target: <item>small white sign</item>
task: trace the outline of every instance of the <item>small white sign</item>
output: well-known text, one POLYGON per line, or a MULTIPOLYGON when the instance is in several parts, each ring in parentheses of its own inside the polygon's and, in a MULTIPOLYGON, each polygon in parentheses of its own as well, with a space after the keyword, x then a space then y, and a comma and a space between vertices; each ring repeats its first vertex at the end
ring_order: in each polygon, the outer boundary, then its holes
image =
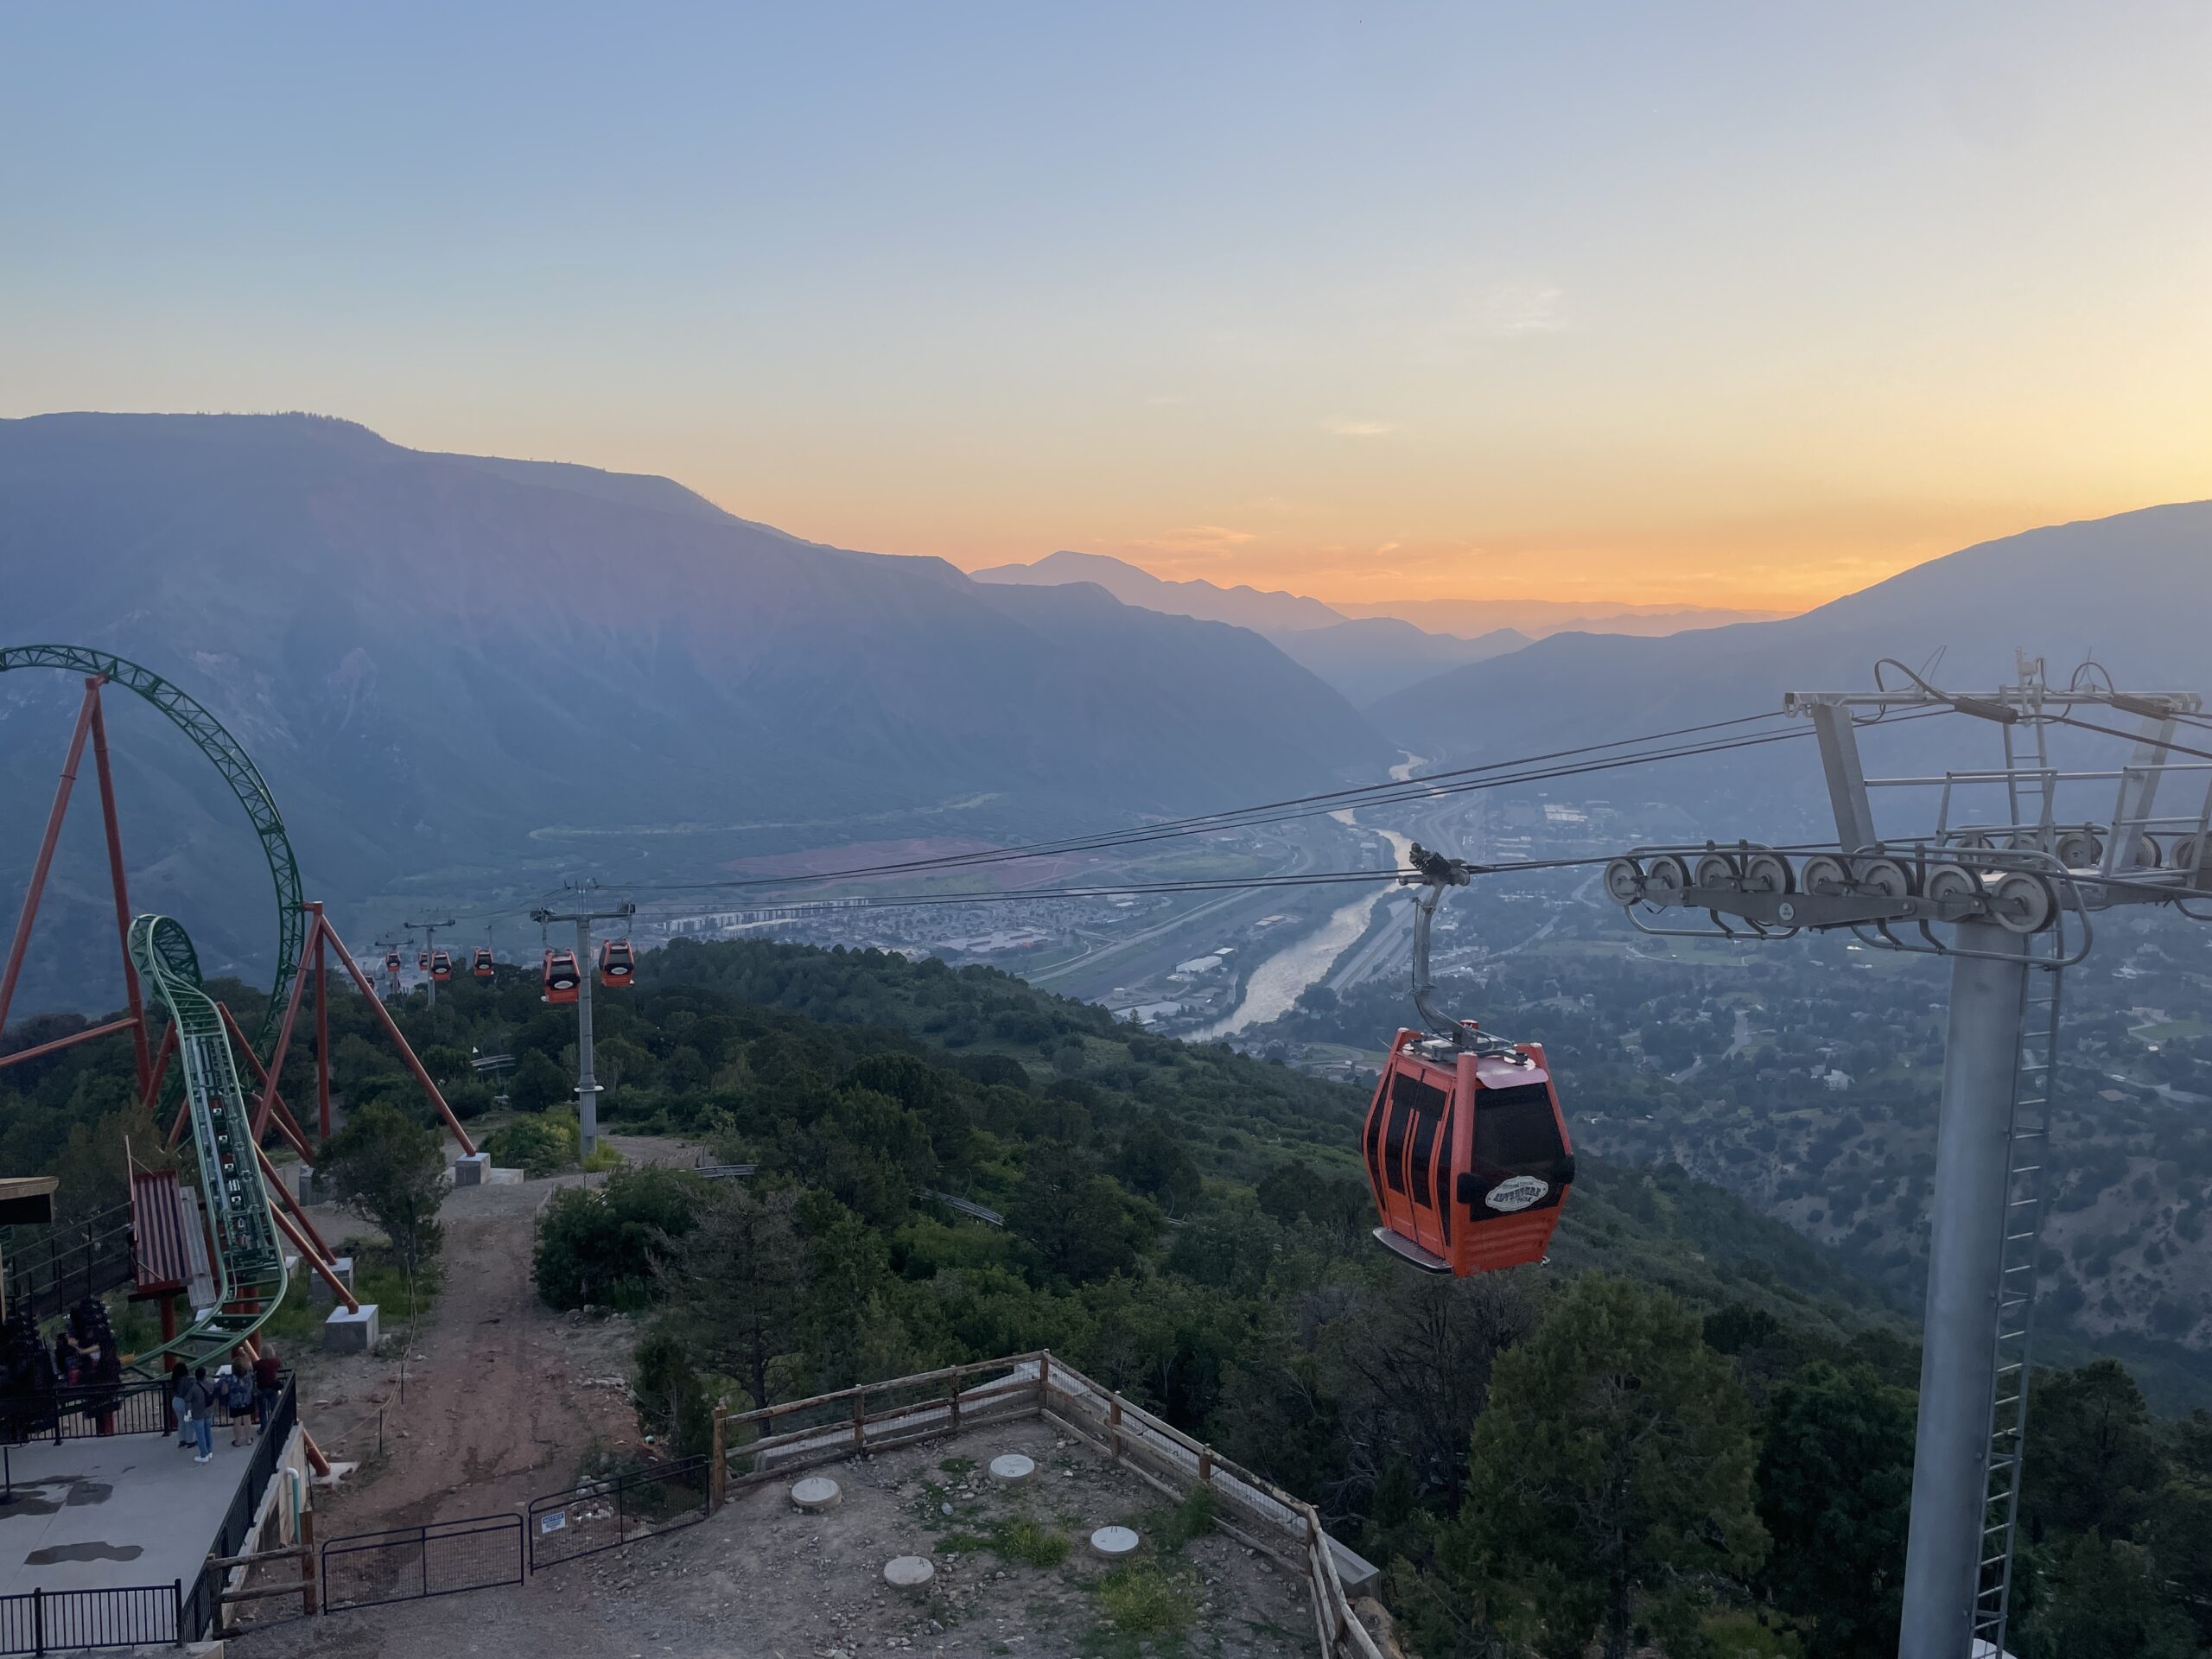
POLYGON ((541 1535, 550 1534, 565 1528, 567 1518, 565 1510, 550 1512, 541 1516, 538 1523, 541 1535))
POLYGON ((1486 1205, 1497 1211, 1509 1212, 1525 1210, 1545 1198, 1551 1190, 1548 1183, 1537 1178, 1523 1175, 1512 1177, 1497 1185, 1485 1197, 1486 1205))

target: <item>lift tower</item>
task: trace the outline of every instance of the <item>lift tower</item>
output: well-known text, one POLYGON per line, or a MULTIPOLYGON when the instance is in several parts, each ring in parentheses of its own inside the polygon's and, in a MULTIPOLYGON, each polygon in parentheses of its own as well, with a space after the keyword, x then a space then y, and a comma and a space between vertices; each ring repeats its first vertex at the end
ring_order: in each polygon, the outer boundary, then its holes
POLYGON ((600 1090, 594 1077, 593 1050, 593 998, 594 955, 591 946, 591 924, 596 920, 627 920, 636 913, 636 905, 626 903, 607 911, 557 913, 543 907, 531 911, 531 918, 543 926, 556 922, 573 922, 576 927, 575 958, 580 984, 577 1001, 579 1075, 576 1088, 579 1113, 581 1154, 587 1157, 595 1149, 598 1140, 596 1096, 600 1090))
POLYGON ((2018 683, 1984 696, 1948 695, 1894 662, 1878 665, 1874 692, 1789 694, 1784 709, 1813 722, 1836 828, 1835 849, 1797 857, 1749 842, 1637 849, 1605 867, 1606 890, 1643 931, 1764 941, 1847 928, 1869 946, 1949 957, 1953 974, 1936 1149, 1917 1428, 1900 1646, 1900 1659, 1969 1659, 1978 1640, 2003 1654, 2026 1430, 2035 1281, 2043 1220, 2064 970, 2087 958, 2096 915, 2120 905, 2170 905, 2196 920, 2212 920, 2190 903, 2212 899, 2212 732, 2196 747, 2175 742, 2176 728, 2203 708, 2195 693, 2123 694, 2104 683, 2051 689, 2038 660, 2021 658, 2018 683), (1946 709, 1993 723, 2003 737, 2000 766, 1932 776, 1867 778, 1861 764, 1859 731, 1888 715, 1946 709), (2125 762, 2100 769, 2061 770, 2050 758, 2052 732, 2073 729, 2132 743, 2125 762), (1934 828, 1885 837, 1872 810, 1875 789, 1936 793, 1934 828), (2161 785, 2195 785, 2183 810, 2160 813, 2161 785), (1705 925, 1668 925, 1681 912, 1705 912, 1705 925))

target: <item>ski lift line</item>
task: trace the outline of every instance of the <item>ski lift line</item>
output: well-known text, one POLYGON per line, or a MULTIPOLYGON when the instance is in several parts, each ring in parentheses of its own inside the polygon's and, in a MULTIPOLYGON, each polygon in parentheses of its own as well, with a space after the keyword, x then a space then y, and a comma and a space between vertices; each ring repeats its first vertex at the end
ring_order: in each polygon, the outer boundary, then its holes
MULTIPOLYGON (((1262 817, 1217 814, 1204 821, 1148 826, 1135 831, 1108 833, 1073 841, 788 876, 739 878, 711 882, 621 884, 629 891, 717 891, 780 887, 891 874, 960 869, 1001 862, 1115 849, 1229 829, 1255 827, 1330 815, 1343 806, 1319 806, 1262 817)), ((1815 735, 1808 728, 1754 734, 1713 743, 1690 745, 1501 776, 1475 779, 1440 785, 1431 779, 1371 786, 1357 805, 1385 805, 1416 802, 1478 791, 1563 779, 1638 765, 1733 751, 1768 743, 1794 741, 1815 735)), ((1951 713, 1947 708, 1896 716, 1891 724, 1951 713)), ((1247 814, 1267 812, 1267 807, 1242 809, 1247 814)))
POLYGON ((2199 759, 2212 760, 2212 751, 2113 728, 2082 720, 2069 714, 2046 716, 2053 722, 2133 742, 2141 742, 2153 747, 2199 759))

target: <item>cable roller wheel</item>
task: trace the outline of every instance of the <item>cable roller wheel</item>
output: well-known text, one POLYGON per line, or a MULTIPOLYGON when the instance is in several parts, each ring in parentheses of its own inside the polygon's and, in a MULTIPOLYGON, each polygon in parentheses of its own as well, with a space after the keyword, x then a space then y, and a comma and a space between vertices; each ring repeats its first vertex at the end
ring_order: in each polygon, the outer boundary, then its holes
POLYGON ((1620 857, 1611 860, 1604 868, 1603 884, 1609 896, 1618 904, 1624 906, 1633 905, 1643 896, 1644 875, 1634 859, 1620 857))
POLYGON ((1689 885, 1689 871, 1684 861, 1675 855, 1661 855, 1650 860, 1646 866, 1644 875, 1644 894, 1652 903, 1663 905, 1677 902, 1689 885))
POLYGON ((2024 936, 2040 932, 2050 925, 2058 908, 2050 884, 2039 876, 2015 871, 1999 877, 1991 895, 1991 917, 2009 931, 2024 936))
POLYGON ((1726 888, 1732 887, 1738 881, 1739 873, 1736 860, 1729 855, 1714 852, 1700 855, 1692 866, 1693 885, 1700 888, 1726 888))
POLYGON ((1885 856, 1858 861, 1855 871, 1857 885, 1863 890, 1886 899, 1904 899, 1912 896, 1915 884, 1910 868, 1900 861, 1885 856))
POLYGON ((1795 889, 1795 874, 1787 858, 1770 852, 1761 851, 1751 854, 1745 861, 1742 877, 1743 889, 1749 893, 1784 895, 1795 889))
POLYGON ((2093 868, 2101 864, 2104 849, 2102 840, 2091 830, 2069 830, 2059 836, 2055 844, 2055 854, 2062 864, 2071 869, 2093 868))
POLYGON ((1819 854, 1804 860, 1801 878, 1803 891, 1815 895, 1841 895, 1849 892, 1852 883, 1851 867, 1842 859, 1833 855, 1819 854))
POLYGON ((1929 867, 1924 880, 1923 894, 1930 900, 1945 903, 1980 903, 1985 896, 1980 879, 1969 869, 1955 864, 1939 864, 1929 867))

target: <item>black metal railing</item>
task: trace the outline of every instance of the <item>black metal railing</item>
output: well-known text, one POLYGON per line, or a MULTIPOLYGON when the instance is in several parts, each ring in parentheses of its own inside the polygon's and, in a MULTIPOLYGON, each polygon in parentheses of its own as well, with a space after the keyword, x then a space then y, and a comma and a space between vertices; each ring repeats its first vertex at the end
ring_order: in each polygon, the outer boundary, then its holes
POLYGON ((354 1535, 327 1541, 320 1551, 324 1611, 335 1612, 522 1583, 524 1578, 523 1516, 512 1512, 354 1535))
POLYGON ((709 1459, 700 1457, 583 1484, 566 1491, 532 1499, 528 1506, 526 1528, 530 1568, 532 1573, 704 1520, 709 1506, 709 1459))
MULTIPOLYGON (((154 1434, 176 1431, 179 1427, 171 1402, 170 1386, 166 1378, 144 1381, 59 1388, 50 1397, 16 1396, 0 1398, 0 1441, 15 1445, 113 1435, 154 1434)), ((240 1419, 251 1420, 251 1408, 235 1412, 219 1401, 212 1409, 211 1422, 225 1429, 240 1419)))
POLYGON ((174 1580, 168 1585, 61 1591, 39 1590, 0 1598, 0 1656, 38 1655, 178 1643, 184 1602, 181 1582, 174 1580))
MULTIPOLYGON (((297 1418, 296 1379, 287 1372, 276 1406, 261 1427, 246 1470, 240 1478, 223 1522, 208 1554, 224 1560, 240 1554, 263 1495, 277 1466, 297 1418)), ((215 1624, 224 1576, 219 1571, 203 1571, 181 1600, 178 1640, 188 1642, 203 1639, 215 1624)))
POLYGON ((135 1281, 130 1205, 126 1202, 77 1222, 10 1228, 0 1237, 0 1254, 6 1259, 8 1308, 27 1307, 39 1322, 61 1314, 75 1303, 135 1281))

